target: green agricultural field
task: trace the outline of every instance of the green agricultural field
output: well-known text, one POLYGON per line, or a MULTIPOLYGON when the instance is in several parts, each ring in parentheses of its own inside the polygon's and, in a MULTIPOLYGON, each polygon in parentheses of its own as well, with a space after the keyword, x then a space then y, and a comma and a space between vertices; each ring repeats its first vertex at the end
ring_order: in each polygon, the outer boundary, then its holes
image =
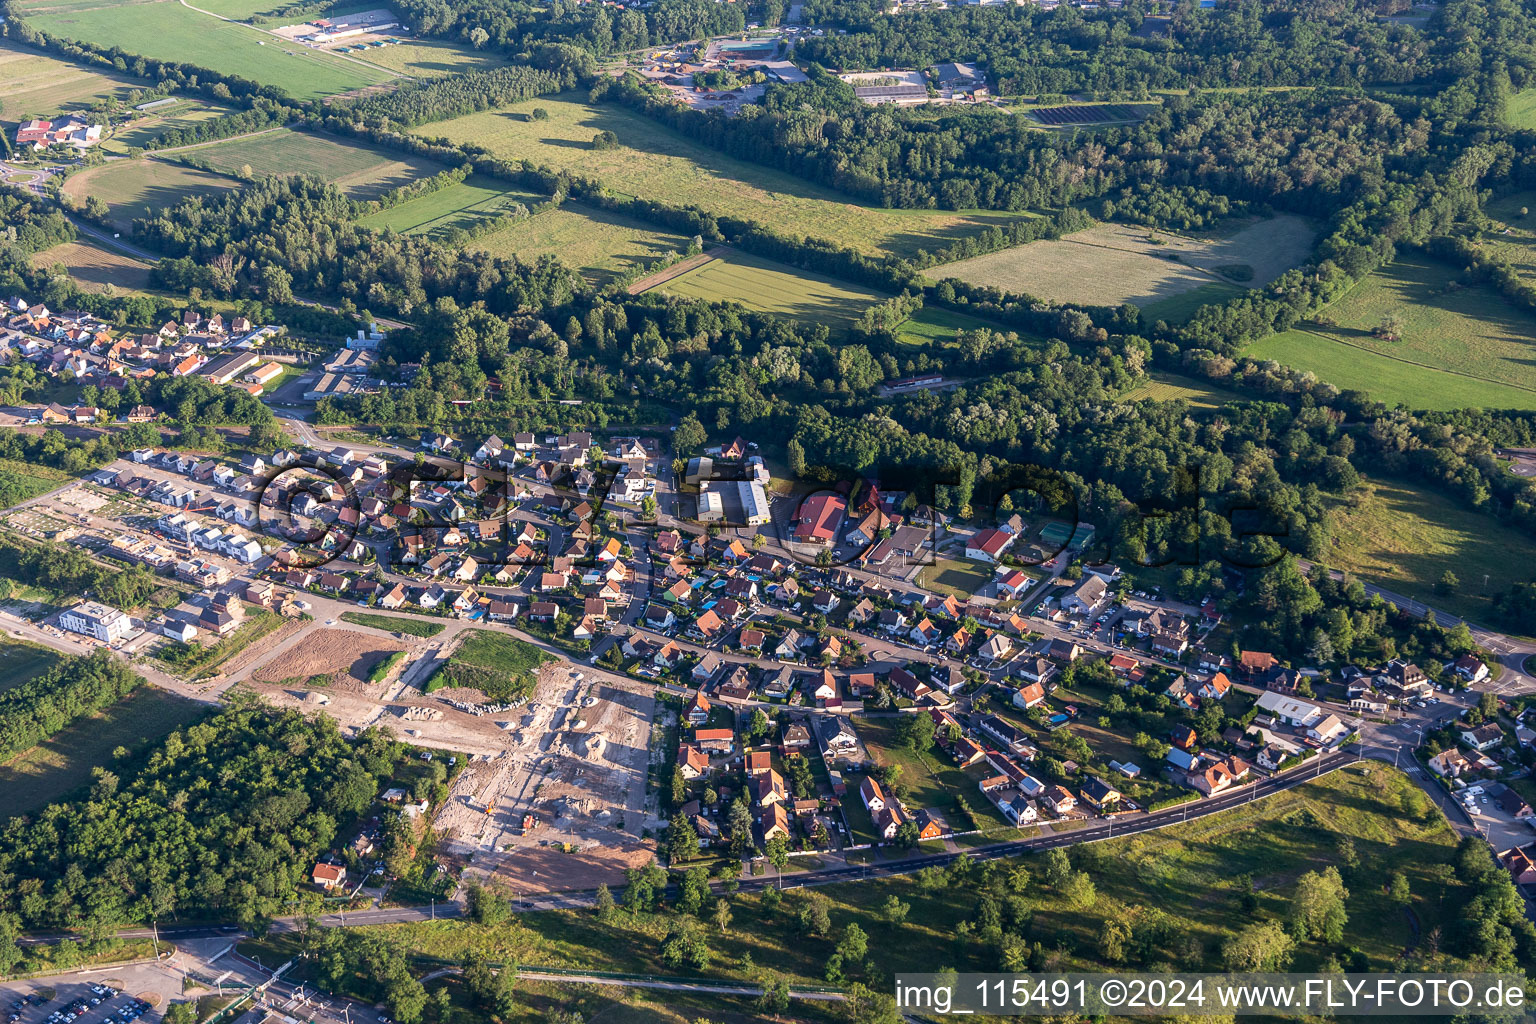
POLYGON ((29 50, 0 40, 0 120, 18 122, 32 118, 50 118, 66 110, 78 109, 109 100, 126 100, 132 90, 145 84, 129 77, 106 73, 64 61, 49 55, 29 50))
POLYGON ((641 264, 652 262, 669 252, 683 252, 690 241, 679 235, 660 231, 644 222, 568 201, 557 209, 546 211, 530 219, 518 221, 473 241, 468 247, 501 256, 516 256, 528 262, 544 255, 551 255, 579 270, 595 284, 601 285, 641 264))
POLYGON ((896 338, 899 344, 916 347, 937 346, 953 346, 957 333, 988 328, 995 330, 1007 330, 998 325, 974 316, 940 307, 932 306, 924 308, 896 328, 896 338))
POLYGON ((189 63, 279 88, 298 99, 319 99, 389 80, 391 72, 290 43, 264 31, 203 13, 172 0, 157 0, 145 3, 112 5, 63 3, 23 3, 20 13, 31 27, 44 32, 154 58, 189 63))
POLYGON ((120 231, 127 232, 134 218, 145 217, 170 207, 193 195, 211 196, 240 186, 235 179, 161 160, 142 159, 116 161, 83 171, 66 179, 64 191, 82 202, 89 196, 97 196, 109 205, 110 219, 120 231))
POLYGON ((450 655, 447 663, 438 669, 426 685, 427 692, 448 687, 463 687, 478 690, 489 699, 503 701, 532 692, 538 668, 544 663, 557 660, 537 646, 504 633, 475 629, 450 655))
POLYGON ((151 266, 140 260, 87 241, 78 241, 59 245, 33 255, 32 262, 34 266, 47 269, 63 264, 71 278, 86 292, 100 293, 110 287, 119 293, 147 291, 151 283, 151 266))
POLYGON ((344 621, 373 628, 425 638, 431 638, 446 629, 443 623, 414 618, 348 611, 341 614, 340 618, 344 621))
POLYGON ((1247 400, 1247 397, 1233 390, 1219 387, 1198 379, 1168 372, 1154 372, 1149 375, 1149 381, 1132 389, 1121 397, 1121 401, 1131 402, 1143 400, 1168 401, 1182 400, 1194 407, 1212 409, 1218 408, 1233 402, 1247 400))
POLYGON ((429 234, 450 228, 469 229, 486 219, 493 219, 521 205, 528 207, 547 198, 536 193, 506 188, 495 179, 480 175, 472 175, 464 181, 361 219, 359 223, 366 227, 381 230, 389 229, 404 234, 429 234))
POLYGON ((1451 267, 1420 256, 1408 256, 1369 276, 1300 328, 1258 342, 1245 350, 1245 355, 1276 360, 1314 373, 1339 387, 1362 390, 1389 404, 1402 403, 1412 408, 1446 409, 1470 406, 1489 408, 1536 408, 1536 363, 1531 358, 1531 338, 1536 336, 1536 316, 1513 307, 1488 286, 1462 286, 1451 267), (1377 339, 1373 333, 1388 318, 1397 320, 1400 341, 1377 339))
POLYGON ((434 161, 413 157, 399 157, 368 146, 311 132, 279 130, 200 148, 193 151, 197 159, 207 161, 215 170, 230 174, 242 173, 247 166, 256 175, 313 174, 335 184, 354 199, 370 199, 415 180, 437 174, 446 168, 434 161))
MULTIPOLYGON (((1225 277, 1239 272, 1253 287, 1268 282, 1303 261, 1311 249, 1316 232, 1312 224, 1298 217, 1282 215, 1200 235, 1183 235, 1136 226, 1104 223, 1057 239, 1037 241, 935 268, 926 273, 934 279, 950 278, 1052 301, 1115 306, 1126 302, 1146 307, 1215 285, 1223 290, 1206 293, 1224 297, 1234 293, 1225 277)), ((1163 316, 1178 315, 1178 306, 1163 316)))
POLYGON ((126 155, 131 147, 143 147, 159 138, 168 131, 185 129, 229 113, 230 109, 196 100, 183 99, 173 105, 144 115, 114 130, 100 144, 101 151, 111 155, 126 155))
POLYGON ((60 656, 50 649, 38 645, 7 639, 0 642, 0 693, 26 682, 47 671, 57 663, 60 656))
POLYGON ((866 288, 814 274, 783 264, 738 252, 732 252, 656 287, 669 294, 715 301, 733 301, 753 310, 814 323, 825 323, 835 331, 846 329, 870 306, 886 297, 866 288))
POLYGON ((211 706, 189 700, 143 685, 112 707, 76 722, 39 745, 0 764, 0 820, 38 810, 90 782, 93 768, 113 766, 115 749, 125 747, 131 751, 160 740, 174 730, 198 720, 211 710, 211 706))
POLYGON ((682 205, 696 204, 714 213, 764 221, 782 233, 830 239, 866 252, 911 255, 920 249, 937 250, 957 238, 1027 215, 985 211, 960 212, 886 209, 856 204, 845 196, 782 172, 727 157, 643 116, 613 104, 591 105, 572 94, 537 99, 418 128, 417 134, 484 146, 501 158, 526 160, 599 178, 615 192, 682 205), (596 132, 612 130, 623 144, 613 150, 593 151, 588 145, 596 132), (535 106, 547 110, 549 119, 537 122, 530 117, 535 106))
POLYGON ((1359 499, 1337 505, 1331 513, 1336 543, 1326 559, 1330 567, 1348 570, 1367 582, 1476 621, 1489 621, 1489 596, 1530 578, 1530 566, 1536 563, 1536 539, 1434 492, 1386 480, 1374 480, 1359 499), (1447 570, 1459 579, 1460 586, 1450 594, 1438 593, 1435 586, 1447 570))

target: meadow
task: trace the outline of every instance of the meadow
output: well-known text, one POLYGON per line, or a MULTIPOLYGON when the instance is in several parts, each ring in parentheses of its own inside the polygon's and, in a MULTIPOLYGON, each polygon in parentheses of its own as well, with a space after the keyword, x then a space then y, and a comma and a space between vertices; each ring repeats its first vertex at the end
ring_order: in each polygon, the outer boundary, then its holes
POLYGON ((77 65, 0 40, 0 121, 17 122, 33 118, 51 118, 65 110, 86 107, 100 101, 125 100, 131 91, 144 85, 129 77, 111 74, 77 65))
POLYGON ((14 815, 31 813, 89 783, 94 768, 113 766, 119 746, 133 750, 159 741, 175 729, 195 721, 207 713, 210 707, 147 686, 142 686, 111 707, 72 724, 44 742, 0 764, 0 821, 14 815))
POLYGON ((1229 284, 1228 279, 1252 286, 1263 284, 1301 262, 1312 248, 1314 227, 1302 218, 1284 215, 1243 224, 1227 231, 1186 236, 1135 226, 1104 223, 1059 239, 1038 241, 935 268, 928 272, 929 277, 954 279, 1054 302, 1115 306, 1126 302, 1146 307, 1208 286, 1229 284))
POLYGON ((1362 495, 1334 505, 1331 516, 1336 543, 1326 560, 1329 567, 1347 570, 1365 581, 1475 621, 1489 622, 1490 596, 1529 579, 1529 566, 1536 563, 1536 539, 1426 488, 1409 486, 1390 480, 1369 480, 1362 495), (1453 572, 1461 583, 1454 593, 1440 594, 1434 588, 1446 571, 1453 572))
POLYGON ((743 253, 733 251, 660 285, 659 289, 669 294, 712 301, 736 302, 749 309, 813 323, 826 323, 835 333, 846 330, 870 306, 882 300, 885 296, 865 288, 743 253))
POLYGON ((189 128, 199 123, 217 118, 229 113, 229 109, 197 99, 180 99, 176 104, 145 114, 114 130, 100 143, 99 150, 110 155, 127 155, 131 148, 145 146, 169 131, 189 128))
POLYGON ((1233 390, 1223 388, 1195 378, 1173 373, 1159 371, 1149 374, 1149 380, 1122 395, 1120 401, 1133 402, 1142 400, 1165 401, 1182 400, 1197 408, 1214 409, 1249 398, 1233 390))
POLYGON ((429 234, 449 228, 470 229, 486 219, 494 219, 517 205, 530 206, 547 198, 536 193, 507 188, 495 179, 480 175, 472 175, 466 180, 363 218, 358 223, 377 230, 392 230, 404 234, 429 234))
POLYGON ((518 695, 532 692, 539 666, 555 658, 534 645, 504 633, 475 629, 463 640, 447 662, 439 668, 428 681, 424 689, 429 692, 448 687, 465 687, 478 690, 490 699, 504 701, 518 695))
POLYGON ((240 186, 235 179, 161 160, 140 159, 116 161, 83 171, 68 178, 63 187, 65 192, 82 202, 93 194, 108 204, 110 220, 118 230, 126 232, 134 218, 147 216, 169 207, 193 195, 209 196, 240 186))
POLYGON ((1520 129, 1529 129, 1536 128, 1536 89, 1524 89, 1509 97, 1506 105, 1505 120, 1511 126, 1520 129))
POLYGON ((783 234, 824 238, 866 252, 909 256, 921 249, 933 250, 990 226, 1029 215, 989 211, 890 210, 854 203, 846 196, 779 171, 725 156, 641 115, 612 104, 588 104, 574 94, 532 100, 417 128, 418 135, 484 146, 501 158, 523 160, 598 178, 613 192, 682 205, 695 204, 713 213, 762 221, 783 234), (595 134, 613 130, 622 145, 596 152, 588 146, 595 134), (531 111, 537 107, 548 111, 548 120, 532 120, 531 111))
POLYGON ((412 181, 437 174, 446 168, 433 161, 415 157, 401 157, 364 145, 311 132, 280 130, 198 148, 192 152, 198 160, 206 160, 216 171, 242 175, 247 167, 255 175, 313 174, 335 184, 354 199, 370 199, 412 181))
POLYGON ((258 29, 205 14, 171 0, 121 5, 33 2, 21 4, 19 13, 31 27, 47 33, 154 58, 190 63, 279 88, 297 99, 318 99, 388 80, 393 74, 383 69, 297 46, 258 29))
POLYGON ((1483 211, 1495 222, 1495 226, 1478 240, 1479 247, 1508 262, 1527 280, 1536 280, 1536 216, 1530 212, 1536 205, 1536 191, 1525 190, 1487 201, 1483 211))
POLYGON ((344 621, 373 628, 425 638, 433 637, 445 629, 445 624, 422 619, 349 611, 342 613, 340 617, 344 621))
POLYGON ((662 232, 641 221, 567 201, 562 206, 510 224, 472 241, 468 247, 501 256, 516 256, 527 263, 551 254, 578 271, 599 286, 641 264, 652 262, 669 252, 683 252, 689 240, 679 235, 662 232))
POLYGON ((29 643, 6 639, 0 641, 0 693, 33 679, 53 667, 58 661, 60 656, 49 648, 29 643))
POLYGON ((995 330, 1007 330, 993 323, 971 315, 936 306, 927 306, 896 327, 896 339, 899 344, 918 348, 933 345, 942 347, 955 345, 957 333, 988 328, 995 330))
POLYGON ((1536 365, 1531 358, 1531 338, 1536 336, 1536 316, 1512 306, 1488 286, 1461 284, 1454 268, 1419 255, 1409 255, 1365 278, 1306 324, 1249 346, 1243 354, 1257 358, 1274 359, 1311 372, 1339 387, 1365 391, 1378 400, 1419 409, 1446 409, 1470 406, 1489 408, 1536 408, 1536 365), (1389 317, 1397 319, 1400 341, 1381 340, 1372 333, 1389 317))
POLYGON ((377 48, 372 47, 357 55, 358 59, 383 68, 396 74, 424 78, 455 74, 504 66, 508 62, 495 52, 469 50, 444 41, 421 39, 377 48))
POLYGON ((1210 281, 1185 292, 1155 301, 1141 308, 1142 323, 1153 324, 1160 319, 1172 325, 1188 321, 1203 305, 1224 303, 1245 294, 1247 288, 1224 281, 1210 281))
POLYGON ((110 287, 119 292, 147 290, 150 285, 151 266, 137 259, 112 251, 89 241, 78 241, 59 245, 33 255, 32 262, 34 266, 48 269, 61 264, 67 268, 69 275, 84 291, 99 294, 110 287))

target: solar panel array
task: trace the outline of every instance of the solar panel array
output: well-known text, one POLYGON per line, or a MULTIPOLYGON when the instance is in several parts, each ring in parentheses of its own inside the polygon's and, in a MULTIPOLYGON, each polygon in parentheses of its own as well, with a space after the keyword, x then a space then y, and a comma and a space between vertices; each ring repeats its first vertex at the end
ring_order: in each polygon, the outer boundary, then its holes
POLYGON ((1037 109, 1031 112, 1035 118, 1045 125, 1060 126, 1082 124, 1093 124, 1137 119, 1140 115, 1134 107, 1117 104, 1102 105, 1072 105, 1037 109))

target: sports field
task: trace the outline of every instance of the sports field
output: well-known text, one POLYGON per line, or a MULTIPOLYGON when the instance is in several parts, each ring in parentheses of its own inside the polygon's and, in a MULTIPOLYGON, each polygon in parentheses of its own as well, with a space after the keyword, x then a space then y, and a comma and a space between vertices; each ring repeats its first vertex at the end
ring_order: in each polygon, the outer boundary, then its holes
POLYGON ((19 12, 32 28, 55 35, 121 49, 127 53, 193 64, 279 88, 299 99, 318 99, 390 79, 391 72, 285 42, 264 31, 202 13, 173 0, 113 5, 75 0, 32 0, 22 4, 19 12))
POLYGON ((119 292, 146 290, 150 284, 150 266, 137 259, 112 251, 88 241, 77 241, 56 246, 32 256, 33 265, 46 269, 62 264, 68 269, 70 277, 87 292, 100 293, 110 286, 119 292))
POLYGON ((1536 317, 1514 307, 1486 285, 1462 286, 1453 267, 1411 253, 1365 279, 1323 311, 1314 321, 1249 346, 1244 355, 1277 360, 1314 373, 1339 387, 1365 391, 1383 402, 1430 410, 1474 406, 1486 408, 1536 408, 1536 364, 1531 357, 1531 339, 1536 336, 1536 317), (1400 341, 1381 340, 1373 334, 1387 316, 1398 320, 1400 341))
POLYGON ((952 278, 1051 301, 1112 306, 1127 303, 1145 306, 1231 279, 1257 287, 1301 262, 1310 251, 1315 233, 1312 225, 1299 217, 1284 215, 1249 223, 1236 230, 1218 234, 1180 235, 1136 226, 1101 224, 1056 240, 1042 240, 935 268, 927 273, 932 278, 952 278))
POLYGON ((373 198, 401 185, 436 174, 445 169, 442 165, 427 159, 397 156, 371 147, 310 132, 278 130, 197 149, 193 152, 199 160, 206 160, 216 170, 231 174, 243 173, 245 167, 256 175, 313 174, 335 184, 354 199, 373 198))
POLYGON ((109 74, 77 65, 0 40, 0 121, 17 122, 33 118, 50 118, 64 111, 86 107, 95 102, 110 99, 125 99, 132 89, 144 85, 128 77, 109 74))
POLYGON ((177 103, 139 118, 116 130, 102 141, 99 147, 101 151, 110 155, 126 155, 131 147, 143 147, 169 131, 185 129, 232 112, 228 109, 197 99, 180 99, 177 103))
POLYGON ((109 205, 112 223, 125 232, 134 218, 145 216, 171 206, 192 195, 212 195, 239 186, 235 179, 159 160, 143 159, 117 161, 86 170, 67 179, 63 191, 83 202, 87 196, 96 195, 109 205))
POLYGON ((1332 514, 1336 544, 1327 558, 1328 566, 1357 573, 1363 580, 1476 621, 1489 621, 1489 596, 1530 578, 1529 566, 1536 563, 1536 539, 1433 491, 1388 480, 1372 480, 1359 502, 1338 503, 1332 514), (1450 595, 1436 593, 1435 586, 1448 569, 1460 580, 1460 586, 1450 595))
POLYGON ((882 209, 853 203, 847 197, 785 173, 727 157, 638 114, 613 104, 590 105, 574 94, 532 100, 417 128, 418 135, 484 146, 500 157, 526 160, 599 178, 615 192, 682 205, 695 204, 714 213, 760 220, 787 234, 829 239, 866 252, 890 252, 902 255, 941 248, 956 238, 1027 215, 988 211, 962 212, 882 209), (597 152, 588 146, 597 131, 614 131, 622 145, 597 152), (537 106, 549 113, 548 120, 534 121, 529 114, 537 106))
POLYGON ((836 333, 847 328, 869 307, 887 297, 866 288, 803 271, 788 265, 732 251, 658 287, 669 294, 715 301, 736 302, 750 309, 813 323, 825 323, 836 333))
POLYGON ((132 752, 149 743, 157 742, 175 729, 200 719, 211 710, 211 706, 189 700, 143 685, 113 706, 72 724, 44 742, 0 765, 0 820, 37 810, 90 783, 93 768, 114 766, 114 752, 121 746, 132 752))
POLYGON ((470 229, 485 219, 497 217, 519 205, 528 207, 547 198, 535 193, 506 188, 495 179, 479 175, 472 175, 464 181, 361 219, 362 226, 380 230, 390 229, 402 234, 429 234, 451 228, 470 229))
POLYGON ((600 285, 644 262, 653 261, 668 252, 683 252, 690 239, 659 231, 647 224, 568 201, 557 209, 547 211, 529 219, 518 221, 473 241, 469 247, 502 256, 515 255, 528 262, 544 255, 558 256, 565 264, 581 271, 588 280, 600 285))

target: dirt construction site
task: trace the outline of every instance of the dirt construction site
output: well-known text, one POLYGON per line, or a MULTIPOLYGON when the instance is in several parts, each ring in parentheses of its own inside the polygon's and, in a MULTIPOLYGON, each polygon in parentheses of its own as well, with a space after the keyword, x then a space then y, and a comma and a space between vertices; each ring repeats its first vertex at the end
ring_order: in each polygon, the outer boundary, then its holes
POLYGON ((606 673, 597 679, 566 662, 542 665, 534 695, 528 704, 497 717, 496 724, 504 733, 504 748, 498 755, 476 757, 457 779, 453 791, 434 822, 447 851, 471 860, 469 871, 507 883, 520 892, 554 891, 622 881, 624 869, 650 860, 655 843, 639 839, 650 822, 646 807, 650 733, 655 702, 648 688, 606 673))

